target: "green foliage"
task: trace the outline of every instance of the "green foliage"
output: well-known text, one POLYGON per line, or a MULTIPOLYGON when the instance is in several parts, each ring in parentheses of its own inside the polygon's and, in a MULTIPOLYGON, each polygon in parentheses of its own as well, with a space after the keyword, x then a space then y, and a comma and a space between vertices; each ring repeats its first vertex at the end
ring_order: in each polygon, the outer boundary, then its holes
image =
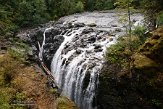
POLYGON ((133 8, 132 4, 133 0, 117 0, 114 5, 118 7, 117 8, 123 9, 127 10, 127 18, 128 24, 127 22, 128 25, 126 27, 126 31, 131 39, 131 30, 132 26, 131 17, 131 11, 133 8))
POLYGON ((23 61, 24 60, 25 52, 23 49, 17 48, 10 48, 9 50, 8 48, 8 53, 9 53, 11 57, 15 58, 15 59, 23 61))
POLYGON ((162 106, 162 104, 159 100, 153 99, 151 101, 153 105, 154 105, 161 108, 162 106))
POLYGON ((96 0, 95 7, 96 10, 107 10, 115 8, 114 7, 114 0, 107 0, 103 1, 99 0, 96 0))
MULTIPOLYGON (((14 79, 18 73, 22 72, 23 71, 22 68, 21 64, 22 64, 21 62, 14 59, 9 55, 7 55, 9 54, 5 55, 1 57, 0 58, 0 66, 1 64, 0 69, 0 109, 27 109, 27 107, 25 106, 20 106, 12 105, 13 101, 16 100, 14 101, 19 101, 26 100, 26 96, 25 93, 22 93, 20 88, 13 86, 13 84, 12 84, 14 79)), ((20 81, 19 83, 15 83, 16 85, 20 84, 20 81)))
POLYGON ((163 12, 161 12, 158 17, 157 19, 157 23, 159 27, 160 26, 163 25, 163 12))
POLYGON ((132 54, 133 52, 137 50, 137 49, 142 43, 141 39, 139 39, 139 37, 135 35, 132 35, 130 40, 128 36, 121 36, 118 40, 116 44, 112 45, 108 48, 107 47, 107 51, 105 57, 108 62, 113 63, 118 63, 122 65, 126 65, 125 64, 128 60, 128 59, 132 54), (131 40, 131 42, 128 41, 131 40))
POLYGON ((126 60, 124 59, 126 58, 124 54, 122 53, 126 50, 125 49, 127 46, 126 42, 123 38, 119 38, 119 41, 115 44, 110 46, 107 50, 107 52, 105 56, 107 61, 111 63, 120 63, 126 60))
POLYGON ((13 98, 14 100, 19 101, 23 101, 27 98, 25 94, 21 92, 16 92, 13 98))
POLYGON ((20 42, 17 40, 12 42, 16 45, 14 47, 8 48, 8 50, 7 51, 10 56, 15 59, 19 61, 25 62, 25 60, 27 57, 27 53, 31 50, 29 46, 26 44, 22 42, 20 42))
POLYGON ((84 4, 80 1, 78 1, 76 5, 75 10, 76 12, 80 12, 84 11, 84 4))
POLYGON ((96 8, 94 7, 96 3, 95 0, 86 0, 85 4, 86 10, 92 11, 96 8))
POLYGON ((75 105, 72 101, 71 101, 65 97, 62 96, 58 98, 57 101, 57 109, 80 109, 76 106, 75 105))
POLYGON ((46 7, 44 1, 45 0, 36 0, 32 1, 22 1, 19 5, 19 10, 18 8, 19 14, 15 15, 17 16, 16 22, 18 22, 19 26, 34 26, 34 24, 39 24, 45 22, 47 18, 48 19, 49 18, 48 14, 46 12, 46 7))
POLYGON ((74 0, 70 1, 72 0, 61 0, 60 5, 60 16, 71 14, 73 13, 75 8, 74 9, 75 5, 75 1, 74 0))
POLYGON ((1 0, 0 3, 0 34, 1 36, 5 36, 6 34, 10 34, 10 36, 12 36, 17 32, 20 27, 32 27, 42 23, 44 23, 50 20, 53 20, 59 17, 71 14, 78 12, 82 12, 85 10, 92 10, 90 11, 96 10, 100 10, 113 9, 115 0, 17 0, 9 1, 5 0, 1 0))
POLYGON ((132 30, 132 34, 139 37, 140 42, 143 44, 144 43, 146 39, 145 35, 144 35, 147 29, 143 26, 137 26, 133 29, 135 30, 132 30))
POLYGON ((132 4, 133 0, 118 0, 113 4, 119 8, 124 8, 122 9, 130 8, 131 4, 132 4))
POLYGON ((98 10, 106 10, 113 9, 114 8, 114 4, 115 0, 89 0, 85 1, 85 4, 86 10, 91 10, 89 11, 98 10))
POLYGON ((7 88, 0 88, 0 109, 11 109, 12 106, 9 104, 10 100, 11 99, 14 92, 15 92, 13 88, 9 88, 5 87, 7 88))
POLYGON ((163 0, 142 0, 141 2, 141 6, 143 10, 144 8, 144 12, 142 12, 146 15, 145 16, 146 21, 150 22, 149 27, 150 31, 151 30, 155 29, 156 25, 157 17, 159 12, 163 10, 163 6, 162 3, 163 5, 163 0))

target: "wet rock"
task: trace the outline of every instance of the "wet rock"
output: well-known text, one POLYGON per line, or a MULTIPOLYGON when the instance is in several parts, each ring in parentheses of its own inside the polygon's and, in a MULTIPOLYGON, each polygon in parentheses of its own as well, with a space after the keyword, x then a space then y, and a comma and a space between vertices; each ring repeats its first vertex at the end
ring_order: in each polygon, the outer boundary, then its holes
POLYGON ((34 55, 33 51, 32 50, 28 50, 27 55, 30 57, 34 55))
POLYGON ((117 28, 116 27, 115 32, 122 32, 122 29, 121 28, 117 28))
POLYGON ((7 47, 3 46, 1 47, 0 48, 2 50, 7 50, 7 47))
POLYGON ((83 23, 76 23, 75 22, 74 27, 84 27, 86 25, 83 23))
POLYGON ((98 44, 93 45, 95 46, 94 49, 100 49, 102 46, 98 44))
POLYGON ((131 21, 135 23, 136 21, 136 19, 134 19, 131 21))
POLYGON ((76 52, 77 54, 81 54, 82 51, 79 49, 77 49, 76 52))
POLYGON ((64 39, 65 38, 61 35, 56 35, 58 36, 54 36, 53 41, 54 42, 62 43, 64 39))
MULTIPOLYGON (((61 34, 62 30, 59 28, 54 28, 50 30, 49 33, 54 36, 61 34)), ((46 33, 47 33, 47 32, 46 31, 46 33)), ((47 35, 47 37, 48 37, 48 36, 47 35)))
POLYGON ((110 43, 112 40, 113 42, 113 38, 109 38, 110 43))
POLYGON ((46 38, 46 42, 52 42, 53 41, 53 37, 59 35, 61 32, 61 30, 57 28, 53 28, 55 29, 52 29, 48 31, 47 30, 45 34, 46 38))
POLYGON ((70 21, 68 24, 67 22, 64 26, 64 27, 69 29, 74 27, 73 26, 73 25, 70 21))
POLYGON ((118 27, 116 24, 112 24, 114 25, 110 25, 113 27, 118 27))
POLYGON ((88 70, 84 79, 83 88, 84 91, 88 86, 90 79, 90 71, 88 70))
POLYGON ((29 34, 30 40, 31 38, 31 43, 36 44, 38 43, 36 42, 42 43, 43 39, 43 37, 44 29, 40 29, 38 30, 34 30, 34 32, 32 32, 29 34))
POLYGON ((88 42, 94 43, 96 41, 96 37, 94 36, 90 36, 92 37, 88 38, 88 42))
POLYGON ((94 23, 90 23, 92 24, 87 24, 87 26, 91 27, 95 27, 98 26, 94 23))
POLYGON ((84 29, 82 32, 82 34, 87 34, 94 31, 92 28, 87 28, 89 29, 84 29))
POLYGON ((96 49, 94 51, 96 52, 100 52, 104 50, 101 48, 96 49))

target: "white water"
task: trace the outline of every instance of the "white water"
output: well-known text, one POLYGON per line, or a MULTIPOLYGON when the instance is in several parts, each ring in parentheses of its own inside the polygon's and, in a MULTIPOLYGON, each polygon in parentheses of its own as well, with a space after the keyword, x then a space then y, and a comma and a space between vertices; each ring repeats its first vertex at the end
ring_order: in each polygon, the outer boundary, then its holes
MULTIPOLYGON (((116 35, 112 35, 106 34, 108 32, 100 32, 100 34, 96 34, 99 32, 91 32, 87 34, 83 34, 84 29, 89 29, 88 27, 84 27, 67 29, 67 32, 62 31, 61 36, 64 32, 63 38, 64 36, 64 40, 54 55, 51 65, 51 72, 52 72, 57 84, 62 90, 62 94, 73 100, 81 109, 94 109, 94 107, 92 107, 93 100, 95 96, 96 92, 96 89, 98 85, 98 81, 99 73, 102 67, 104 54, 106 50, 106 48, 110 46, 111 45, 116 43, 116 40, 120 34, 124 34, 125 27, 122 26, 118 21, 116 14, 112 13, 100 13, 94 12, 96 13, 87 13, 76 15, 74 15, 62 18, 60 19, 65 21, 62 25, 66 25, 68 21, 72 21, 73 23, 77 23, 77 22, 89 24, 90 23, 96 23, 97 25, 97 29, 101 29, 109 32, 116 35), (88 37, 93 37, 91 36, 96 36, 96 41, 91 43, 87 42, 88 37), (95 48, 97 45, 101 46, 102 51, 96 51, 95 48), (120 28, 124 31, 115 31, 117 28, 120 28), (86 45, 83 47, 81 43, 85 43, 86 41, 86 45), (87 84, 85 84, 85 77, 87 77, 87 84), (111 27, 111 25, 115 25, 116 23, 116 27, 111 27), (76 53, 79 49, 80 53, 76 53), (98 37, 102 37, 99 40, 98 37), (108 39, 112 37, 112 40, 108 39), (81 42, 81 40, 85 41, 81 42)), ((39 43, 40 53, 39 51, 39 56, 40 60, 43 60, 43 53, 46 36, 45 35, 46 32, 53 28, 54 27, 50 27, 45 30, 43 36, 43 41, 41 46, 39 43)), ((141 22, 143 17, 140 15, 136 15, 132 17, 132 18, 136 20, 134 26, 139 25, 141 25, 141 22)))
POLYGON ((39 42, 38 41, 39 51, 39 58, 42 62, 43 58, 43 51, 44 49, 43 48, 45 44, 45 40, 46 38, 45 33, 53 28, 54 27, 52 27, 45 29, 45 30, 43 34, 43 41, 41 46, 39 42))

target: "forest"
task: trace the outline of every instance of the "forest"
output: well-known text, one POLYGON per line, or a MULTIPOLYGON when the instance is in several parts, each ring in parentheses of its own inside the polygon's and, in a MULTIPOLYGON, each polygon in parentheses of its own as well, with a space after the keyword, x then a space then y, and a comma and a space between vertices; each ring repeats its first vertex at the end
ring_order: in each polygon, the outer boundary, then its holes
POLYGON ((86 109, 163 109, 163 23, 163 0, 0 0, 0 109, 86 109))
MULTIPOLYGON (((0 9, 0 29, 1 33, 0 34, 3 35, 7 33, 13 33, 17 32, 19 28, 26 28, 35 26, 49 21, 50 20, 55 20, 61 17, 62 16, 68 15, 85 11, 104 10, 114 9, 117 7, 113 4, 117 1, 115 0, 5 0, 1 0, 0 9)), ((149 0, 151 1, 143 0, 133 0, 132 5, 136 9, 145 9, 150 17, 150 15, 153 15, 157 20, 159 17, 158 23, 160 24, 162 23, 163 15, 161 12, 162 8, 162 4, 163 4, 161 0, 149 0), (152 14, 155 13, 154 15, 152 14)))

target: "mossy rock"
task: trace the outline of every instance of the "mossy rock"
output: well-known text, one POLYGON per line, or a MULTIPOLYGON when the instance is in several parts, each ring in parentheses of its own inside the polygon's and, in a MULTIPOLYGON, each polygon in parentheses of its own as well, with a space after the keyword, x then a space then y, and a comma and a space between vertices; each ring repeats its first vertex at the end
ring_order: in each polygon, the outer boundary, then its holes
POLYGON ((153 32, 152 33, 151 38, 150 38, 140 47, 139 52, 143 54, 157 62, 162 63, 163 61, 163 27, 161 27, 159 28, 153 32))
POLYGON ((135 54, 131 57, 134 59, 134 63, 133 63, 135 68, 140 69, 147 69, 152 67, 153 68, 157 68, 158 66, 158 64, 151 59, 144 55, 136 53, 137 54, 135 54))
POLYGON ((62 96, 58 98, 57 101, 57 109, 79 109, 72 101, 65 97, 62 96))

